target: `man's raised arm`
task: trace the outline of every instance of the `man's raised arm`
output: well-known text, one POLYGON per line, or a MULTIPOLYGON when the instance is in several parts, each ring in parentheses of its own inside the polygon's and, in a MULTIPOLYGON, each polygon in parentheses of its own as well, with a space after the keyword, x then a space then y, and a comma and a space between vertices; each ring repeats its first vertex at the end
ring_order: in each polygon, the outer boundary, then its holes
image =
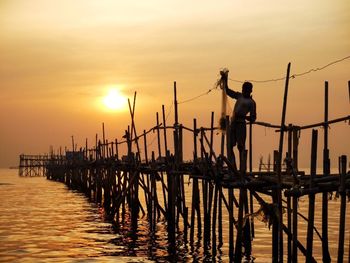
POLYGON ((221 72, 221 79, 223 83, 223 88, 224 88, 227 95, 232 98, 237 99, 238 99, 238 98, 240 94, 240 93, 230 89, 228 86, 228 73, 225 73, 221 72))

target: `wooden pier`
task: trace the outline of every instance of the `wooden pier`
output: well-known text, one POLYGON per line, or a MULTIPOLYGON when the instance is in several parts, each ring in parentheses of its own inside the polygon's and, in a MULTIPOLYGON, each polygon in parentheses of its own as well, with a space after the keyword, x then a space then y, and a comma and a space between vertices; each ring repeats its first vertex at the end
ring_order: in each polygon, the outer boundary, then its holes
POLYGON ((228 146, 229 117, 226 118, 226 132, 221 132, 220 153, 214 151, 214 133, 218 128, 214 127, 214 114, 211 113, 211 127, 198 127, 196 119, 193 120, 193 127, 186 127, 179 123, 176 82, 174 86, 175 124, 170 126, 166 123, 164 105, 162 109, 162 121, 156 113, 156 126, 138 135, 134 122, 136 94, 132 106, 129 100, 131 123, 125 132, 124 141, 106 141, 103 128, 103 140, 96 140, 94 147, 86 147, 64 154, 46 156, 28 157, 20 155, 20 175, 39 175, 39 170, 35 170, 38 166, 48 179, 63 182, 70 188, 82 192, 90 199, 103 207, 106 214, 118 229, 123 222, 127 213, 131 217, 131 229, 136 232, 140 215, 147 216, 150 232, 156 234, 156 223, 161 219, 166 221, 169 254, 176 254, 176 243, 180 237, 183 242, 193 244, 198 241, 202 242, 204 250, 208 252, 214 260, 225 239, 229 241, 229 258, 231 262, 240 262, 251 255, 255 229, 254 215, 259 213, 272 230, 271 238, 272 242, 271 254, 272 262, 297 262, 302 254, 306 262, 315 262, 313 246, 315 236, 315 195, 322 195, 322 230, 318 237, 322 242, 322 257, 324 262, 331 262, 328 244, 328 195, 332 192, 338 192, 340 196, 338 255, 333 261, 341 262, 345 261, 344 252, 349 247, 345 245, 346 197, 350 189, 350 174, 347 168, 348 160, 346 156, 339 156, 339 173, 331 175, 328 144, 328 128, 330 124, 350 120, 350 115, 328 121, 328 83, 325 84, 325 113, 323 122, 305 126, 285 125, 285 117, 289 78, 287 76, 281 124, 277 125, 259 122, 249 125, 249 147, 241 156, 239 172, 234 169, 228 146), (277 128, 280 139, 279 149, 275 151, 271 171, 253 171, 252 162, 252 133, 254 125, 277 128), (323 174, 317 174, 316 167, 318 140, 318 130, 312 130, 312 146, 310 150, 310 172, 300 171, 298 165, 299 133, 303 130, 324 126, 323 159, 323 174), (190 162, 183 159, 183 140, 185 131, 193 137, 193 158, 190 162), (297 236, 300 217, 307 220, 307 232, 306 243, 302 243, 297 236), (307 196, 309 208, 307 218, 298 212, 298 204, 300 196, 307 196), (157 134, 157 152, 148 152, 149 133, 153 131, 157 134), (229 229, 228 233, 223 233, 223 213, 228 213, 229 229), (191 180, 191 194, 186 196, 184 183, 191 180), (125 144, 128 150, 124 153, 119 150, 121 144, 125 144), (261 206, 258 211, 254 211, 253 201, 261 206), (288 144, 284 147, 284 136, 287 136, 288 144), (168 138, 168 131, 172 132, 172 139, 168 138), (286 168, 282 169, 283 162, 286 168))
POLYGON ((46 169, 47 163, 51 156, 47 155, 28 155, 22 154, 20 155, 19 170, 19 176, 30 176, 28 177, 37 176, 46 176, 46 169))

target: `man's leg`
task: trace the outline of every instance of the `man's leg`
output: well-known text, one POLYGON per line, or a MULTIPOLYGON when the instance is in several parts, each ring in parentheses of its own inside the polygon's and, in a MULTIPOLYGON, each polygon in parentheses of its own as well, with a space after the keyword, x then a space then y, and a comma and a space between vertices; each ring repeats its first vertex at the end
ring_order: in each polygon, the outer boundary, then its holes
POLYGON ((244 164, 245 154, 245 149, 246 131, 246 125, 244 121, 237 126, 237 135, 236 133, 237 139, 237 145, 239 152, 240 166, 240 170, 244 169, 243 164, 244 164))
POLYGON ((239 171, 237 170, 237 166, 235 157, 234 150, 233 151, 234 146, 230 147, 231 149, 231 156, 232 156, 231 160, 228 160, 232 163, 234 171, 235 172, 239 171))
POLYGON ((232 163, 233 167, 235 173, 237 173, 237 169, 236 160, 234 152, 234 148, 236 145, 237 141, 236 130, 236 126, 234 122, 231 123, 230 132, 230 148, 229 146, 230 152, 230 156, 228 156, 229 161, 232 163))
POLYGON ((245 151, 245 146, 243 145, 238 145, 239 155, 240 166, 240 170, 244 169, 242 165, 243 165, 245 156, 244 157, 245 151))

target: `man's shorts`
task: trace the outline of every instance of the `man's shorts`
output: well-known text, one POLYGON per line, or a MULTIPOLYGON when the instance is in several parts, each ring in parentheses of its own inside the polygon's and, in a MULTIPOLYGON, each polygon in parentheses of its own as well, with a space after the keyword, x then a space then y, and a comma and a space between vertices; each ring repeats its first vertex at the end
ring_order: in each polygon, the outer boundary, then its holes
POLYGON ((230 140, 231 147, 238 145, 239 146, 245 147, 246 135, 246 122, 243 120, 235 120, 231 122, 230 131, 230 136, 231 142, 230 140))

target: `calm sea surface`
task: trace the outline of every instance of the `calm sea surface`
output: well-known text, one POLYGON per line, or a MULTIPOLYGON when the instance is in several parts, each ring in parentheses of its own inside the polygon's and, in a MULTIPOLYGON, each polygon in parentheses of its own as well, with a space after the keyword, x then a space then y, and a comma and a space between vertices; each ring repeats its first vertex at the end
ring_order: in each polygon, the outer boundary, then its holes
MULTIPOLYGON (((196 261, 201 262, 212 258, 205 255, 199 242, 193 246, 179 242, 177 246, 179 253, 176 258, 169 258, 166 248, 166 230, 164 221, 160 221, 157 226, 156 239, 152 239, 149 232, 147 218, 140 218, 138 231, 136 236, 129 233, 128 222, 117 233, 111 223, 104 218, 103 210, 96 205, 89 202, 85 196, 77 192, 69 190, 63 183, 49 181, 44 178, 21 178, 17 176, 17 170, 0 169, 0 262, 163 262, 174 261, 191 262, 196 261)), ((271 233, 267 226, 256 219, 255 224, 255 238, 253 242, 253 262, 271 262, 271 233)), ((330 200, 329 205, 329 224, 330 252, 335 263, 338 246, 339 208, 340 204, 339 200, 330 200)), ((349 251, 350 221, 350 206, 348 206, 346 217, 345 250, 344 261, 348 260, 349 251)), ((317 196, 316 200, 315 219, 315 225, 321 233, 321 196, 317 196)), ((222 262, 228 262, 228 244, 224 236, 224 245, 218 252, 217 261, 222 262)), ((301 243, 306 244, 306 222, 299 218, 299 235, 301 243)), ((321 261, 321 243, 315 233, 314 254, 317 261, 321 261)), ((299 211, 307 217, 308 199, 300 199, 299 211)), ((225 210, 223 210, 223 230, 225 236, 228 232, 228 222, 225 210)), ((304 257, 299 256, 301 261, 305 261, 304 257)), ((259 208, 256 204, 255 211, 259 208)))

